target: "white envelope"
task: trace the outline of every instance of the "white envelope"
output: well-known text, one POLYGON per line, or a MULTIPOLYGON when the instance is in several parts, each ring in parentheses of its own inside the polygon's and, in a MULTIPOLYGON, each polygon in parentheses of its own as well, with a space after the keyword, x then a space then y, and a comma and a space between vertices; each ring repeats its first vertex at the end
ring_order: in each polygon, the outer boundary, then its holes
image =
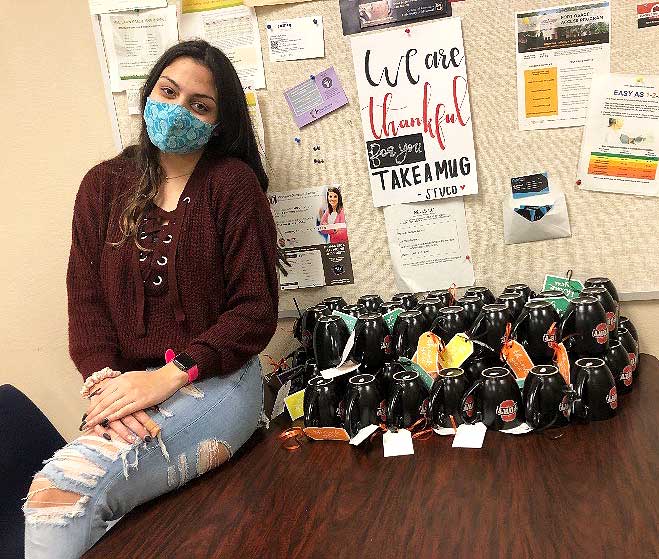
POLYGON ((518 214, 514 209, 516 203, 509 195, 504 202, 503 214, 504 222, 504 244, 514 244, 558 238, 571 237, 571 232, 565 196, 563 192, 554 192, 553 197, 553 206, 543 217, 536 221, 530 221, 518 214))

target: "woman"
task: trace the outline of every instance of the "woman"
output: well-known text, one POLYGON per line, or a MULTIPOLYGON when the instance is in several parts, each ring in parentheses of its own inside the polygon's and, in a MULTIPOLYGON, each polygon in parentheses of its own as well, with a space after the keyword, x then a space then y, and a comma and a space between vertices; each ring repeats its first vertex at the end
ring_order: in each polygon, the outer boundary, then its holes
POLYGON ((340 243, 348 241, 347 229, 345 225, 345 217, 340 189, 335 187, 330 187, 327 191, 327 208, 323 214, 320 221, 321 225, 329 235, 329 243, 340 243), (331 228, 326 226, 343 223, 343 227, 331 228))
POLYGON ((202 40, 176 44, 162 55, 146 80, 142 93, 143 124, 138 144, 91 169, 83 179, 74 205, 72 243, 67 276, 70 355, 86 382, 80 392, 90 400, 80 428, 83 434, 56 453, 35 476, 23 507, 26 519, 26 558, 78 558, 118 520, 137 505, 176 488, 228 460, 263 421, 263 387, 258 354, 274 334, 277 316, 276 231, 265 193, 268 184, 250 122, 244 94, 234 68, 223 53, 202 40))

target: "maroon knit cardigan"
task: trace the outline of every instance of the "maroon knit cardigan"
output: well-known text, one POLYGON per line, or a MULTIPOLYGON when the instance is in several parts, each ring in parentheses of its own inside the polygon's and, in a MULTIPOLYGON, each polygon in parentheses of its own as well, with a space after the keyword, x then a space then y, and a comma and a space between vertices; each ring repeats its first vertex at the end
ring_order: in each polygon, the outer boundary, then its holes
POLYGON ((131 159, 121 155, 92 167, 83 179, 75 201, 72 225, 72 241, 67 276, 70 356, 84 378, 107 365, 121 371, 144 370, 145 366, 164 363, 164 350, 185 351, 198 363, 200 378, 231 372, 264 349, 274 333, 277 324, 278 288, 276 269, 276 231, 268 200, 251 168, 239 159, 227 157, 217 160, 205 152, 198 162, 183 191, 166 232, 171 235, 167 249, 167 292, 153 295, 143 288, 146 281, 140 272, 139 252, 132 238, 120 246, 112 246, 105 241, 120 241, 119 220, 125 201, 118 198, 134 186, 138 173, 131 159))

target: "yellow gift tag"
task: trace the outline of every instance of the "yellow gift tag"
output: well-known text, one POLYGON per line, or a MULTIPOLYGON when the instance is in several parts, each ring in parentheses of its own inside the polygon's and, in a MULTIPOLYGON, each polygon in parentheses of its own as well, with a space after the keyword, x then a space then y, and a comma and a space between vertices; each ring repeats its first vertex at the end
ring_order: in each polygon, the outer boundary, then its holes
POLYGON ((303 406, 304 396, 305 391, 301 390, 285 398, 285 404, 288 411, 290 415, 292 420, 296 420, 304 415, 304 410, 303 406))
POLYGON ((445 347, 443 351, 439 354, 441 364, 443 368, 460 367, 473 352, 473 343, 465 334, 459 333, 454 336, 445 347))
POLYGON ((429 373, 435 373, 439 371, 438 361, 438 357, 440 350, 441 339, 438 336, 431 332, 426 332, 419 337, 417 351, 413 360, 416 363, 429 373))

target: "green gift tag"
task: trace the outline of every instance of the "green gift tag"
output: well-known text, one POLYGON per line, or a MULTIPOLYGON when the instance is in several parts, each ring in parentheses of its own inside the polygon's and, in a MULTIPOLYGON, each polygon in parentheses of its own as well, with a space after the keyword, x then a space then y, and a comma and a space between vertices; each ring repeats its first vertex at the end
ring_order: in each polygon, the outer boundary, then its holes
POLYGON ((395 309, 384 315, 383 317, 388 328, 390 332, 393 332, 393 328, 396 321, 399 315, 404 310, 401 308, 399 309, 395 309))
POLYGON ((543 290, 558 290, 562 291, 567 299, 571 300, 579 296, 584 286, 580 281, 564 277, 556 276, 546 275, 543 290))
POLYGON ((332 314, 340 317, 346 324, 350 333, 354 330, 354 329, 358 319, 357 318, 335 310, 332 314))
POLYGON ((431 388, 434 380, 421 366, 406 358, 400 357, 398 360, 406 371, 412 371, 417 372, 429 391, 431 388))
POLYGON ((559 297, 555 298, 549 298, 545 300, 550 301, 559 314, 559 316, 563 317, 567 310, 569 304, 569 300, 565 297, 559 297))

